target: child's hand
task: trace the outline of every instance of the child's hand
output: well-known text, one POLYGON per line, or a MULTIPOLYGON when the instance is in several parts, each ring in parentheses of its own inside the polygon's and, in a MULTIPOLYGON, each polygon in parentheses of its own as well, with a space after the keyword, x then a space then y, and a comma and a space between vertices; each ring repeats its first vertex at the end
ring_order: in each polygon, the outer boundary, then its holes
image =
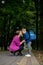
POLYGON ((24 40, 21 42, 24 43, 26 41, 24 40))

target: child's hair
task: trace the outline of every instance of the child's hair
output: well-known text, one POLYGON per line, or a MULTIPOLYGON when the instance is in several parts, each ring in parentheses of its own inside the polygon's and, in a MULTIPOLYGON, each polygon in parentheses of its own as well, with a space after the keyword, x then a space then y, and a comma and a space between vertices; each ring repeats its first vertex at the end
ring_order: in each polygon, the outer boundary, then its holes
POLYGON ((26 29, 26 28, 25 24, 22 28, 22 29, 26 29))

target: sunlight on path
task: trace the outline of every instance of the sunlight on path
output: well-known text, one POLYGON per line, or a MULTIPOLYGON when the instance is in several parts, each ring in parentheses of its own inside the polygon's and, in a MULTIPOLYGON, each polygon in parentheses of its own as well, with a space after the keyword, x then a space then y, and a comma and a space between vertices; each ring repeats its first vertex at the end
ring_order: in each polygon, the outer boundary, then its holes
POLYGON ((17 65, 26 65, 27 61, 27 57, 24 56, 22 60, 19 62, 17 62, 17 65))
POLYGON ((32 53, 31 61, 32 65, 40 65, 38 61, 34 55, 32 53))

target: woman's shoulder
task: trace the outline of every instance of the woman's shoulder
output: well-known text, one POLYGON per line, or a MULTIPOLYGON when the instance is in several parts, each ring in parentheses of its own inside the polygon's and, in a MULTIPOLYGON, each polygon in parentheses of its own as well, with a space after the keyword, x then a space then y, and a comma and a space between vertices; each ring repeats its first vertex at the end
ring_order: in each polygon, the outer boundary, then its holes
POLYGON ((12 38, 17 39, 18 37, 18 35, 16 35, 12 38))

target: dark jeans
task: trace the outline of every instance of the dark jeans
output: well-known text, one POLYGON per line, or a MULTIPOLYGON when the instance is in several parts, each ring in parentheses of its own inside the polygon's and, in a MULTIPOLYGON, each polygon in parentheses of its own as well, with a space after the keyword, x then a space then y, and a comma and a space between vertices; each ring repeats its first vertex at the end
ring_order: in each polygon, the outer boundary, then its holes
POLYGON ((17 52, 21 53, 24 48, 24 44, 21 44, 19 50, 18 50, 14 52, 10 52, 15 54, 17 52))
POLYGON ((20 54, 21 52, 24 48, 24 44, 23 44, 21 45, 20 46, 20 47, 18 51, 20 54))

